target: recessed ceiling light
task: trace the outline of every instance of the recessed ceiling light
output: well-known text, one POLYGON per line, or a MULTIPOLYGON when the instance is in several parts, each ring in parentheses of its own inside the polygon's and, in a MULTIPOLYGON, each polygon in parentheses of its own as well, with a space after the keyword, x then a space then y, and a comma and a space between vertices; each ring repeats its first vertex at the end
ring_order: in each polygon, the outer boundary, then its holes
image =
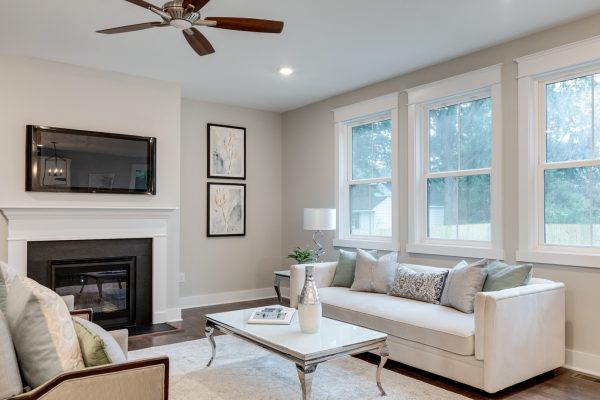
POLYGON ((279 69, 279 73, 282 75, 287 76, 292 75, 294 71, 293 70, 292 68, 287 67, 283 67, 279 69))

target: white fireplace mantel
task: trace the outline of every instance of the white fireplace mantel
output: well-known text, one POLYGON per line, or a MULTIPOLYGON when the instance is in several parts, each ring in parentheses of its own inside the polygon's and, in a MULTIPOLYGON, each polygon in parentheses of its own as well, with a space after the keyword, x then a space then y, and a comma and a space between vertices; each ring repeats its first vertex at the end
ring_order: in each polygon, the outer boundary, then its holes
POLYGON ((27 275, 27 242, 34 241, 113 239, 146 238, 153 238, 153 323, 165 322, 170 319, 167 304, 168 237, 168 224, 170 216, 177 208, 109 207, 0 207, 2 213, 8 221, 8 262, 19 274, 27 275))

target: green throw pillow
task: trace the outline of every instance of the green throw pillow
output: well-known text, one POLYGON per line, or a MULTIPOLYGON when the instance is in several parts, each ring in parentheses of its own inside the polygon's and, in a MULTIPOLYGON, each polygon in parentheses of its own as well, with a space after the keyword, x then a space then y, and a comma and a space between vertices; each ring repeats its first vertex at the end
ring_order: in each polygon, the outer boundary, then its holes
POLYGON ((487 268, 488 275, 483 288, 483 292, 495 291, 527 285, 532 277, 532 264, 514 265, 509 265, 499 261, 493 261, 487 268))
MULTIPOLYGON (((356 260, 357 254, 356 252, 348 251, 340 249, 339 251, 340 255, 331 287, 345 287, 350 288, 353 283, 355 275, 356 260)), ((377 254, 377 250, 372 250, 367 252, 375 258, 377 254)))
POLYGON ((77 317, 73 317, 73 322, 83 358, 86 367, 91 367, 110 364, 126 362, 126 357, 116 341, 112 336, 101 327, 89 321, 77 317))

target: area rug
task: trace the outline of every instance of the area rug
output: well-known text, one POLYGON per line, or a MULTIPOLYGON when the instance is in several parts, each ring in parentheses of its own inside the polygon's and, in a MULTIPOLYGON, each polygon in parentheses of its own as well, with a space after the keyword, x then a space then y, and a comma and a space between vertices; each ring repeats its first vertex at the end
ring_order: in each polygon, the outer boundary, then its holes
MULTIPOLYGON (((168 355, 170 359, 170 400, 286 400, 301 399, 301 390, 294 364, 268 351, 231 336, 224 335, 215 337, 217 345, 217 355, 211 367, 205 368, 212 352, 207 339, 197 340, 133 351, 129 353, 129 359, 133 360, 161 355, 168 355)), ((313 400, 369 400, 382 399, 375 383, 376 366, 365 361, 352 357, 344 357, 318 365, 313 380, 313 400)), ((412 400, 441 400, 468 399, 462 396, 385 369, 382 374, 382 384, 388 395, 385 399, 412 400)))

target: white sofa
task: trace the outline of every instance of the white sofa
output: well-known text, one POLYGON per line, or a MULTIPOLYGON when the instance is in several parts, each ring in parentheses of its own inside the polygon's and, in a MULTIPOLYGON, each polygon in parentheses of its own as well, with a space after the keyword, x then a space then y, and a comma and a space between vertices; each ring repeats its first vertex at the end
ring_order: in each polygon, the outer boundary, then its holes
MULTIPOLYGON (((331 287, 337 262, 315 264, 315 279, 323 306, 324 316, 377 330, 388 334, 388 344, 391 359, 493 393, 538 375, 562 366, 565 359, 565 291, 564 284, 542 279, 533 278, 529 285, 495 292, 481 292, 476 295, 474 314, 466 314, 452 308, 381 294, 351 291, 347 288, 331 287)), ((305 270, 303 265, 293 265, 291 269, 290 294, 291 307, 297 307, 298 297, 305 280, 305 270)), ((416 270, 437 269, 429 266, 407 265, 416 270)))

